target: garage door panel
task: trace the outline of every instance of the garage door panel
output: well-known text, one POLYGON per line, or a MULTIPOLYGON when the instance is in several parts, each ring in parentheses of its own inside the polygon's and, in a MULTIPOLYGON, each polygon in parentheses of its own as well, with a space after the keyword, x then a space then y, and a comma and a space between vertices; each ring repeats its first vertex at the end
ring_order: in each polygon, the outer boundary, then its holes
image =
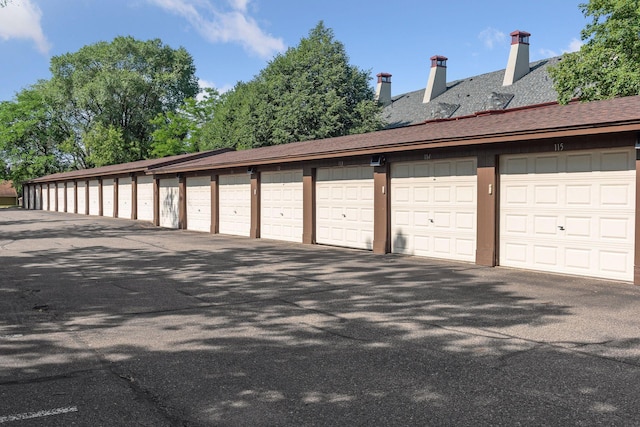
POLYGON ((462 159, 434 160, 393 164, 391 172, 391 216, 392 252, 448 259, 471 261, 475 259, 477 192, 476 163, 475 157, 462 159))
POLYGON ((154 204, 153 206, 154 198, 154 190, 153 177, 149 176, 139 176, 137 179, 137 220, 152 221, 154 220, 154 204))
POLYGON ((572 205, 579 205, 584 207, 592 205, 593 200, 592 191, 593 187, 589 185, 583 185, 579 184, 575 185, 569 184, 566 186, 567 196, 567 204, 572 205))
POLYGON ((57 191, 57 196, 58 200, 57 211, 60 212, 64 212, 65 210, 65 203, 64 205, 66 191, 65 190, 64 184, 58 184, 57 191))
POLYGON ((248 237, 250 235, 251 219, 251 184, 249 175, 221 175, 219 178, 219 203, 220 207, 219 220, 219 233, 226 234, 244 236, 248 237))
POLYGON ((501 265, 555 272, 625 280, 633 280, 633 261, 628 254, 633 254, 635 230, 635 159, 632 149, 602 149, 581 152, 503 156, 500 160, 500 241, 499 257, 501 265), (616 267, 607 266, 604 259, 609 260, 616 267))
POLYGON ((627 273, 629 263, 633 262, 631 255, 627 252, 623 251, 610 251, 604 250, 600 251, 600 255, 599 259, 601 267, 604 271, 614 273, 612 274, 619 275, 627 273))
POLYGON ((460 185, 455 188, 456 194, 456 203, 473 203, 475 199, 476 188, 471 185, 466 186, 464 185, 460 185))
POLYGON ((587 274, 591 263, 591 250, 578 248, 567 248, 565 251, 565 255, 566 265, 570 268, 578 270, 582 270, 587 274))
POLYGON ((620 151, 616 152, 614 151, 609 153, 603 152, 601 158, 601 171, 626 171, 635 161, 635 157, 633 152, 625 151, 620 151))
MULTIPOLYGON (((594 237, 592 233, 596 230, 593 224, 594 220, 593 218, 589 217, 565 216, 563 229, 565 227, 564 233, 566 237, 591 239, 594 237)), ((558 225, 557 220, 553 224, 549 224, 549 227, 558 231, 558 225)))
POLYGON ((536 215, 533 219, 534 225, 533 229, 535 235, 553 235, 557 234, 558 230, 558 218, 554 216, 536 215))
POLYGON ((559 194, 559 189, 557 185, 534 185, 534 204, 558 205, 560 203, 559 194))
POLYGON ((55 185, 50 187, 48 192, 49 202, 49 211, 54 211, 56 210, 56 206, 57 194, 56 187, 55 185))
POLYGON ((456 239, 456 251, 461 254, 465 255, 468 257, 475 257, 475 239, 456 239))
MULTIPOLYGON (((599 237, 602 239, 622 241, 626 241, 629 245, 633 236, 632 230, 635 229, 629 218, 620 218, 602 217, 599 222, 599 237)), ((573 231, 574 225, 571 224, 567 226, 573 231)))
POLYGON ((162 227, 176 229, 179 227, 179 182, 178 178, 171 178, 169 179, 161 179, 159 183, 159 196, 160 212, 159 225, 162 227))
POLYGON ((633 206, 632 201, 630 196, 632 192, 629 184, 620 185, 612 184, 603 184, 600 188, 600 200, 602 206, 626 206, 631 207, 633 206))
POLYGON ((120 178, 118 181, 118 218, 131 218, 132 214, 132 178, 129 177, 125 178, 120 178))
POLYGON ((71 182, 67 184, 66 192, 67 196, 67 210, 65 210, 69 213, 74 213, 75 209, 75 189, 74 184, 75 183, 71 182))
POLYGON ((89 215, 99 215, 99 182, 96 180, 90 180, 89 183, 89 215))
POLYGON ((373 239, 373 222, 374 216, 373 201, 374 197, 373 168, 369 166, 347 166, 349 167, 319 168, 316 175, 316 212, 317 216, 316 227, 317 234, 316 239, 317 243, 363 249, 372 249, 373 239))
POLYGON ((86 185, 84 181, 77 183, 77 210, 78 214, 85 214, 86 212, 86 185))
POLYGON ((195 231, 211 232, 211 176, 204 177, 187 177, 186 184, 186 197, 187 229, 195 231))
POLYGON ((261 177, 261 237, 278 240, 302 242, 303 217, 301 213, 303 209, 303 197, 302 170, 294 170, 292 171, 282 171, 262 172, 261 177))
POLYGON ((567 172, 589 172, 593 170, 592 157, 590 154, 567 154, 567 172))
POLYGON ((456 218, 455 216, 456 222, 456 229, 472 231, 475 230, 476 224, 476 219, 474 214, 470 212, 464 213, 456 213, 456 218))
POLYGON ((114 210, 113 211, 114 205, 114 179, 104 179, 102 188, 103 194, 103 215, 107 217, 112 217, 114 210))

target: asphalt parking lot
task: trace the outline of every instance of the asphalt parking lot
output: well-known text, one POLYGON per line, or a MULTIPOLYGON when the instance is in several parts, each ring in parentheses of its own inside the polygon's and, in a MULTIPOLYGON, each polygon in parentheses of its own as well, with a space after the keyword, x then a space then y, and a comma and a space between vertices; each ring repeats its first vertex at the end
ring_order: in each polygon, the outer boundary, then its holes
POLYGON ((630 284, 544 274, 334 248, 162 229, 140 222, 4 208, 0 212, 0 425, 35 426, 203 426, 608 425, 640 425, 640 289, 630 284))

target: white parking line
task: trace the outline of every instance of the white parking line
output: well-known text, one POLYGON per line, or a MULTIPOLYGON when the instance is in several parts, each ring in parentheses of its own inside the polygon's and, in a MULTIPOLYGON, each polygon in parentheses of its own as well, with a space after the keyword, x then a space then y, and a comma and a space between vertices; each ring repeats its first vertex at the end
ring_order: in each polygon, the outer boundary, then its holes
POLYGON ((5 416, 0 416, 0 423, 5 423, 15 421, 38 418, 69 413, 74 412, 78 412, 78 408, 74 406, 70 407, 66 407, 40 411, 27 413, 17 414, 5 416))

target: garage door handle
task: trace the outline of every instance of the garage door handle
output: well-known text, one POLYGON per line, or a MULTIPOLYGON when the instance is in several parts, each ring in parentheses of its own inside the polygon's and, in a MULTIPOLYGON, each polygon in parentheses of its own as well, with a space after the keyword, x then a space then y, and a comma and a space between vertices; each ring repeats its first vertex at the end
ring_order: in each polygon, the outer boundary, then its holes
POLYGON ((558 226, 558 229, 561 231, 565 231, 565 230, 564 226, 558 226))
POLYGON ((346 214, 342 213, 344 214, 342 214, 343 218, 346 218, 346 214))

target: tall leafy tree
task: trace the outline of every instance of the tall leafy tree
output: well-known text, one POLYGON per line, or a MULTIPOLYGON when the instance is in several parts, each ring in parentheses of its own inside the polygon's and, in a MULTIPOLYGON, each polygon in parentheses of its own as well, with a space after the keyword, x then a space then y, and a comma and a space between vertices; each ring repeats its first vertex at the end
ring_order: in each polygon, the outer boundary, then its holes
POLYGON ((585 43, 578 52, 565 54, 559 64, 550 71, 561 103, 566 103, 575 98, 587 101, 640 94, 640 0, 592 0, 579 6, 583 14, 593 20, 581 31, 581 38, 585 43))
POLYGON ((212 120, 220 101, 220 96, 217 90, 210 88, 206 88, 202 97, 198 99, 188 98, 178 110, 159 114, 150 122, 157 127, 152 134, 152 157, 160 157, 201 151, 202 140, 202 130, 206 123, 212 120))
POLYGON ((205 139, 208 147, 229 146, 245 148, 338 136, 375 130, 382 126, 379 116, 380 108, 374 99, 373 89, 369 85, 369 73, 350 64, 343 44, 334 39, 333 31, 320 22, 297 46, 276 57, 250 83, 240 83, 225 98, 211 124, 206 128, 205 139))
POLYGON ((70 161, 69 157, 61 148, 61 144, 69 135, 69 130, 64 122, 59 119, 59 114, 47 103, 47 87, 46 82, 41 82, 18 93, 14 100, 0 103, 0 155, 2 159, 4 178, 11 179, 18 185, 23 181, 30 178, 57 172, 65 168, 70 161))
POLYGON ((144 159, 150 156, 153 127, 151 121, 155 116, 176 110, 186 98, 193 97, 199 92, 192 58, 184 48, 175 49, 162 44, 161 40, 138 41, 131 37, 117 37, 111 43, 101 42, 83 47, 79 51, 55 57, 51 59, 50 103, 59 113, 71 131, 70 137, 66 139, 66 150, 73 154, 79 167, 85 167, 144 159), (98 146, 95 142, 102 138, 102 143, 98 146))

